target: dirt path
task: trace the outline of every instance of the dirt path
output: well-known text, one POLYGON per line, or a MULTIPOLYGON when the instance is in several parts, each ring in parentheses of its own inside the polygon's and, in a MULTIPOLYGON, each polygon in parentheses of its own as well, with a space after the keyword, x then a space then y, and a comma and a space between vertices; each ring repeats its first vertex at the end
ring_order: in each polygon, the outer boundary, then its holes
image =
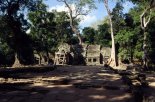
POLYGON ((2 78, 0 80, 0 90, 1 88, 0 95, 0 102, 132 102, 132 98, 130 94, 127 89, 128 89, 128 87, 122 83, 121 77, 117 74, 115 74, 111 71, 107 70, 104 70, 104 68, 100 66, 62 66, 64 67, 59 67, 56 69, 50 72, 38 73, 24 73, 18 74, 16 78, 8 78, 7 80, 2 78))

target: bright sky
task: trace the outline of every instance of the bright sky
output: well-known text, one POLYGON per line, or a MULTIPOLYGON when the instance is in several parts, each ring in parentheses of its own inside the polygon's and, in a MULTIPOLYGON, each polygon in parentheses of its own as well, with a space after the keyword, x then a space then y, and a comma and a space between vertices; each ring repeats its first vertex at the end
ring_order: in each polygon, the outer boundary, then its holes
MULTIPOLYGON (((89 26, 93 23, 99 20, 101 20, 107 15, 106 10, 104 7, 103 3, 102 2, 100 3, 96 2, 96 5, 97 9, 93 10, 91 13, 84 17, 82 21, 80 22, 80 26, 81 28, 89 26)), ((45 3, 49 6, 49 10, 56 9, 59 11, 63 11, 65 8, 64 4, 60 2, 57 2, 57 0, 46 0, 45 3)), ((127 3, 124 3, 124 12, 128 12, 129 10, 129 9, 134 5, 129 2, 125 2, 127 3)), ((108 6, 112 9, 115 5, 115 2, 114 1, 116 0, 110 0, 109 5, 111 6, 108 6)))

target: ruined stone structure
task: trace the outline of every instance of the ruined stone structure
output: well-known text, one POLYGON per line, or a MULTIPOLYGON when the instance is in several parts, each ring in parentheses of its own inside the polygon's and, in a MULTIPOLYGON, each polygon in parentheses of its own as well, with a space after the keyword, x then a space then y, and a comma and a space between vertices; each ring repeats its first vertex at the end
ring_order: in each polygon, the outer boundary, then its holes
POLYGON ((54 64, 59 65, 66 65, 68 61, 68 57, 66 53, 63 51, 59 52, 56 52, 55 55, 55 60, 54 64))
POLYGON ((87 50, 87 54, 85 58, 86 58, 86 65, 100 65, 101 64, 100 61, 101 60, 100 51, 101 46, 99 45, 88 45, 87 50))
POLYGON ((54 54, 52 53, 48 53, 48 56, 47 53, 40 52, 40 53, 36 51, 34 51, 34 64, 37 65, 52 65, 54 62, 54 54))
POLYGON ((103 48, 99 45, 89 45, 85 44, 79 45, 73 45, 63 44, 58 47, 58 52, 55 53, 55 57, 54 64, 59 65, 75 64, 92 65, 102 65, 106 63, 108 58, 110 57, 110 55, 111 49, 109 48, 103 47, 103 48), (73 63, 68 63, 71 62, 73 63))
POLYGON ((106 64, 104 63, 108 63, 107 62, 110 57, 111 53, 111 48, 107 47, 102 47, 100 52, 101 52, 102 59, 103 59, 101 63, 106 64))
POLYGON ((71 46, 67 44, 62 44, 64 45, 60 45, 58 48, 58 52, 55 53, 55 55, 54 64, 59 65, 64 65, 68 64, 69 60, 69 56, 67 55, 71 52, 70 49, 71 51, 71 46))
POLYGON ((42 65, 47 65, 48 63, 48 62, 46 57, 47 56, 42 53, 36 53, 35 51, 34 56, 35 60, 35 64, 42 65))

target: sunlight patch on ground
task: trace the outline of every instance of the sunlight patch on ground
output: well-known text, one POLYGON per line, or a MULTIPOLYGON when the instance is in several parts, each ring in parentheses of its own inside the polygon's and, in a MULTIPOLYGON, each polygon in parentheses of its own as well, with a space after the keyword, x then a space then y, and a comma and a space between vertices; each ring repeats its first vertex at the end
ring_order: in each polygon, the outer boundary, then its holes
POLYGON ((105 99, 106 97, 107 96, 99 95, 90 95, 89 97, 93 99, 105 99))
POLYGON ((131 98, 131 95, 127 94, 124 95, 115 97, 110 99, 112 101, 117 101, 115 100, 119 101, 117 100, 123 100, 127 98, 131 98))
POLYGON ((148 86, 155 87, 155 82, 152 82, 148 84, 150 85, 148 86))

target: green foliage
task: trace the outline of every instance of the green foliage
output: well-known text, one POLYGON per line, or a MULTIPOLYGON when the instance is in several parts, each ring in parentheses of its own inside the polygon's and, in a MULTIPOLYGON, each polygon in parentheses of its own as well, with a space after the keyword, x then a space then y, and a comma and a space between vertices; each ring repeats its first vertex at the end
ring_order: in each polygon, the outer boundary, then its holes
POLYGON ((135 32, 134 31, 127 28, 126 29, 120 30, 115 37, 116 41, 122 45, 129 44, 130 41, 130 43, 134 41, 133 40, 135 33, 134 35, 135 32))
POLYGON ((154 0, 127 0, 130 1, 135 4, 138 5, 140 6, 138 7, 142 6, 146 6, 144 7, 149 6, 150 6, 151 3, 151 5, 155 3, 154 0))
MULTIPOLYGON (((71 43, 71 38, 73 37, 73 33, 71 27, 70 26, 69 17, 67 13, 65 12, 61 12, 53 11, 53 12, 55 15, 54 21, 56 24, 55 28, 55 32, 54 32, 56 36, 57 42, 60 43, 71 43)), ((78 24, 78 20, 77 23, 75 19, 75 24, 78 24)))
POLYGON ((143 52, 142 47, 142 43, 143 45, 142 40, 143 42, 142 32, 140 26, 140 19, 139 15, 140 9, 136 7, 134 8, 132 8, 129 13, 124 15, 125 19, 124 17, 124 23, 125 21, 124 25, 120 31, 116 34, 115 39, 116 41, 119 45, 118 56, 119 56, 121 60, 127 60, 132 61, 134 59, 142 59, 143 52))
MULTIPOLYGON (((149 25, 145 30, 145 32, 141 30, 143 29, 140 28, 140 16, 144 11, 144 10, 149 8, 152 4, 153 7, 154 0, 150 0, 140 1, 130 0, 137 5, 129 11, 131 12, 129 12, 132 17, 134 21, 134 28, 139 31, 139 34, 135 33, 137 34, 137 41, 135 45, 134 53, 134 57, 140 59, 142 59, 143 55, 144 57, 144 52, 142 51, 144 51, 143 47, 144 41, 143 39, 145 38, 143 37, 145 33, 147 36, 146 42, 147 44, 147 49, 144 50, 148 50, 147 51, 147 57, 149 61, 149 63, 152 62, 152 63, 155 62, 154 59, 153 55, 154 56, 153 52, 154 54, 154 45, 153 47, 154 40, 152 40, 153 36, 151 35, 154 33, 153 28, 154 28, 153 25, 155 25, 151 23, 154 21, 151 21, 149 25)), ((154 16, 154 13, 151 12, 151 15, 149 11, 148 13, 147 11, 146 16, 147 18, 148 14, 149 16, 150 14, 152 18, 154 16)), ((154 19, 150 19, 152 20, 154 19)))
POLYGON ((133 22, 136 26, 140 26, 140 14, 142 13, 142 9, 136 6, 136 7, 130 9, 129 13, 132 18, 134 22, 133 22))
POLYGON ((65 2, 69 5, 71 6, 72 5, 73 6, 74 4, 74 9, 76 10, 75 14, 76 16, 83 15, 87 15, 91 10, 96 8, 95 3, 95 1, 93 0, 56 0, 60 2, 65 2))
POLYGON ((111 36, 109 32, 109 25, 105 23, 106 24, 98 25, 97 34, 95 36, 95 43, 98 44, 103 45, 105 47, 110 47, 111 43, 110 45, 111 40, 111 36))
POLYGON ((148 33, 149 37, 148 35, 149 45, 149 55, 150 61, 152 64, 152 66, 155 62, 155 39, 154 41, 155 37, 154 35, 155 33, 155 28, 154 30, 155 26, 154 23, 155 25, 155 21, 153 18, 152 20, 148 26, 149 30, 148 28, 148 33))
POLYGON ((112 9, 112 14, 111 12, 113 25, 114 34, 116 34, 120 29, 121 31, 121 29, 124 25, 124 19, 123 8, 123 4, 121 2, 117 2, 115 7, 112 9))
POLYGON ((134 44, 136 40, 135 37, 136 37, 135 32, 133 29, 125 28, 124 29, 119 31, 115 37, 116 42, 119 44, 119 56, 121 60, 132 59, 133 55, 134 44))
POLYGON ((5 27, 7 28, 5 32, 5 29, 2 33, 3 36, 10 48, 14 50, 14 52, 18 54, 18 57, 21 63, 26 64, 32 64, 33 62, 33 53, 31 45, 31 41, 29 37, 26 33, 29 27, 29 23, 28 22, 25 18, 26 18, 26 14, 30 11, 31 11, 35 10, 36 6, 36 4, 41 2, 43 0, 1 0, 0 5, 0 16, 1 16, 6 19, 3 19, 4 23, 5 21, 4 29, 5 27))
POLYGON ((10 48, 7 44, 3 38, 0 38, 0 66, 9 66, 13 64, 14 60, 13 50, 11 49, 10 48))
POLYGON ((84 42, 88 43, 89 44, 93 44, 95 40, 95 36, 96 32, 95 29, 94 29, 90 27, 85 27, 82 31, 83 36, 84 38, 84 42))
POLYGON ((53 34, 55 30, 54 14, 50 12, 47 12, 46 7, 46 5, 42 3, 39 3, 37 6, 36 11, 30 12, 28 15, 28 17, 31 23, 30 33, 31 37, 33 40, 33 44, 34 50, 36 50, 38 52, 49 52, 53 47, 56 41, 54 40, 56 39, 53 39, 55 35, 53 35, 53 34))
MULTIPOLYGON (((59 44, 64 43, 72 43, 72 39, 73 35, 72 28, 71 30, 68 14, 65 12, 58 12, 54 10, 51 12, 47 12, 46 7, 46 6, 42 4, 37 6, 39 8, 37 8, 38 10, 34 12, 29 13, 29 19, 31 23, 31 30, 30 34, 32 38, 34 41, 34 46, 35 50, 39 51, 40 52, 48 51, 52 52, 56 51, 56 48, 59 44)), ((77 23, 75 20, 75 24, 77 23)))

